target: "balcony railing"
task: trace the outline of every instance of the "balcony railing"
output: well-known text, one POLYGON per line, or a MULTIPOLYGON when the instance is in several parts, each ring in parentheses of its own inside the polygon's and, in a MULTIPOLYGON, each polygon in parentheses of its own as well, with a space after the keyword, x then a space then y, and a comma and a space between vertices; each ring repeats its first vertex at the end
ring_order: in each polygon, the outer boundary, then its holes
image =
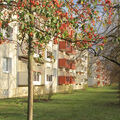
POLYGON ((70 64, 69 60, 68 60, 64 58, 63 59, 59 59, 59 68, 63 68, 70 69, 70 64))
POLYGON ((64 84, 68 85, 69 84, 75 84, 75 80, 73 76, 59 76, 58 79, 58 84, 60 85, 64 84))
POLYGON ((65 76, 59 76, 58 79, 58 84, 60 85, 65 84, 69 84, 69 81, 67 77, 65 76))
POLYGON ((71 43, 64 41, 60 41, 59 44, 59 50, 63 51, 67 51, 66 52, 71 50, 71 43))
POLYGON ((70 46, 70 49, 66 51, 66 53, 71 54, 76 54, 76 52, 73 46, 70 46))
POLYGON ((72 62, 70 64, 70 69, 76 70, 74 69, 76 69, 75 64, 76 63, 72 62))
POLYGON ((70 76, 70 84, 75 84, 75 80, 73 76, 70 76))

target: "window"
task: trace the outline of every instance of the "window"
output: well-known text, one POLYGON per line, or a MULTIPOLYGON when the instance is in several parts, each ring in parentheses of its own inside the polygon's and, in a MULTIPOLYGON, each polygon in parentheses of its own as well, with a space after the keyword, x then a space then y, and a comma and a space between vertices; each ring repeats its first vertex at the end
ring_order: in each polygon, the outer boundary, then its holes
POLYGON ((69 82, 69 77, 66 77, 66 81, 69 82))
POLYGON ((85 60, 87 60, 87 56, 85 56, 85 60))
POLYGON ((9 39, 7 40, 12 40, 13 34, 13 28, 9 26, 8 25, 7 30, 3 29, 0 29, 0 31, 3 35, 3 37, 9 39))
POLYGON ((68 60, 66 62, 68 68, 70 65, 70 61, 68 60))
POLYGON ((52 81, 52 75, 47 75, 47 81, 52 81))
POLYGON ((47 50, 46 49, 45 54, 46 61, 51 62, 53 55, 52 57, 52 52, 47 50))
POLYGON ((12 59, 7 57, 4 57, 3 60, 3 72, 10 73, 12 69, 12 59))
POLYGON ((35 72, 33 73, 34 75, 34 79, 33 84, 36 85, 40 85, 41 83, 41 73, 39 72, 35 72))
POLYGON ((69 49, 70 45, 70 42, 67 42, 67 46, 69 49))
POLYGON ((10 40, 12 40, 13 34, 13 28, 9 26, 8 28, 8 32, 6 32, 7 38, 10 40))
POLYGON ((52 52, 48 51, 47 52, 47 58, 52 58, 52 52))
POLYGON ((34 49, 35 51, 34 50, 35 54, 39 54, 40 52, 40 51, 36 45, 36 48, 34 49))

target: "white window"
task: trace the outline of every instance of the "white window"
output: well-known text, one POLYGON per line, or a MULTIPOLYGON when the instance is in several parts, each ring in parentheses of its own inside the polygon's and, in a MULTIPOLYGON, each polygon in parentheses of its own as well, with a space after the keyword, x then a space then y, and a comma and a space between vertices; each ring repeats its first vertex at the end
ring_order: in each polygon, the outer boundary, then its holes
POLYGON ((35 72, 33 73, 34 75, 34 79, 33 84, 36 85, 41 85, 41 73, 39 72, 35 72))
POLYGON ((52 81, 52 75, 47 75, 47 81, 50 81, 48 82, 52 81))
POLYGON ((4 57, 3 60, 3 72, 10 73, 12 69, 12 59, 7 57, 4 57))

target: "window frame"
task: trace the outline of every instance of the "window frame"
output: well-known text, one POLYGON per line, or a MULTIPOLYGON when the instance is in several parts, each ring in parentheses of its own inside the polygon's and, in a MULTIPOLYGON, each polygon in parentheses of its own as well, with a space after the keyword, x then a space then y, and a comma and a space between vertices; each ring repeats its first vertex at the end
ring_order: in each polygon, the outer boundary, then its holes
POLYGON ((10 41, 14 40, 13 39, 13 28, 10 26, 8 26, 8 31, 6 31, 6 30, 1 28, 0 31, 3 35, 4 37, 5 38, 10 41))
POLYGON ((49 62, 51 62, 52 58, 52 56, 52 52, 46 49, 45 52, 45 60, 49 62), (47 57, 50 56, 50 55, 49 55, 47 54, 50 53, 51 54, 51 56, 51 57, 47 57))
POLYGON ((46 55, 47 59, 51 59, 52 55, 52 52, 51 51, 47 51, 47 57, 46 55))
POLYGON ((12 71, 12 58, 8 57, 3 57, 2 64, 2 69, 3 73, 11 73, 12 71), (4 62, 4 60, 5 60, 5 61, 4 62), (6 65, 4 65, 4 64, 5 64, 6 65), (5 69, 4 67, 5 66, 5 69), (6 68, 7 68, 7 69, 6 70, 6 68))
POLYGON ((69 48, 71 47, 70 41, 69 43, 68 41, 66 47, 69 48))
POLYGON ((52 82, 52 75, 47 74, 46 77, 46 81, 48 82, 52 82))
POLYGON ((33 85, 41 85, 42 79, 41 73, 36 71, 34 71, 33 74, 34 78, 33 79, 33 85), (39 78, 38 76, 39 73, 39 78))

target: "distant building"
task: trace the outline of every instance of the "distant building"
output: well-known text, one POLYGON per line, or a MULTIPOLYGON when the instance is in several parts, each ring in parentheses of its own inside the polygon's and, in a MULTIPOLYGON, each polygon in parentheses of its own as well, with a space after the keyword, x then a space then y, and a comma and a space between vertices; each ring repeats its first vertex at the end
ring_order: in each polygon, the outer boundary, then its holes
POLYGON ((107 68, 104 67, 104 64, 103 64, 101 59, 92 55, 93 54, 89 54, 89 60, 88 65, 89 63, 88 70, 88 86, 99 86, 97 87, 102 86, 110 84, 110 78, 109 80, 110 74, 109 76, 109 71, 105 69, 107 68))

